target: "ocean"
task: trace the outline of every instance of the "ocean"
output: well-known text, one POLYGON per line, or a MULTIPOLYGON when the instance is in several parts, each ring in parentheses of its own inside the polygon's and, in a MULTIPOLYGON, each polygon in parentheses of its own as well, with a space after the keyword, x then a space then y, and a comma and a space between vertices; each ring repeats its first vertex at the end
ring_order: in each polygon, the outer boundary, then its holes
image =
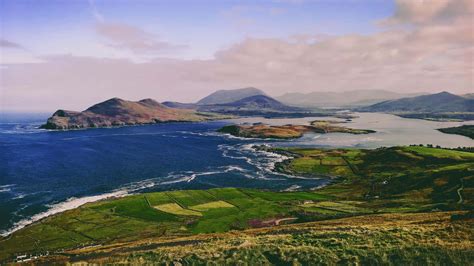
POLYGON ((330 134, 307 134, 301 139, 288 141, 249 139, 238 138, 215 132, 222 126, 236 122, 254 122, 261 121, 274 124, 303 123, 320 118, 286 119, 245 118, 232 120, 195 123, 168 123, 151 125, 64 131, 50 131, 37 129, 47 118, 49 114, 2 114, 0 118, 0 231, 4 235, 49 215, 77 207, 85 203, 109 197, 119 197, 133 193, 181 189, 197 189, 221 187, 242 187, 281 190, 314 189, 329 182, 325 177, 311 179, 277 173, 273 171, 274 164, 287 158, 280 155, 254 149, 253 145, 332 147, 350 147, 373 148, 385 146, 427 143, 448 147, 474 146, 474 141, 465 137, 438 132, 435 128, 458 125, 463 123, 433 122, 401 118, 383 114, 360 114, 360 118, 348 123, 348 127, 375 129, 377 133, 368 135, 330 134))

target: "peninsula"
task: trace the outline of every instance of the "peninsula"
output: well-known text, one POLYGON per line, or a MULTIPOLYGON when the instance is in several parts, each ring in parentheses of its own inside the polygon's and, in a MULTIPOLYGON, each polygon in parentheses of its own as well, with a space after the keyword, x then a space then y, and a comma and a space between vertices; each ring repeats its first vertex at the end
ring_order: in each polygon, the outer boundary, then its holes
POLYGON ((41 128, 48 129, 70 129, 89 128, 106 127, 130 125, 151 124, 156 123, 167 122, 202 121, 214 119, 225 118, 221 115, 208 113, 191 110, 172 108, 166 106, 152 99, 144 99, 136 102, 124 100, 119 98, 113 98, 92 106, 86 110, 81 112, 62 110, 57 110, 47 121, 41 128))

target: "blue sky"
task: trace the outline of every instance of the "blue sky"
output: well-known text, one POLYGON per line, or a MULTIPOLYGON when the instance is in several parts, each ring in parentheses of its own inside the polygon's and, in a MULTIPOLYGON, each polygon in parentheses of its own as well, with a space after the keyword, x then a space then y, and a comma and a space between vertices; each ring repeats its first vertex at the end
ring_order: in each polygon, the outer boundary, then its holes
POLYGON ((388 16, 394 12, 394 4, 390 1, 334 1, 326 0, 302 2, 282 1, 146 1, 77 0, 67 1, 28 1, 2 0, 0 12, 2 23, 2 37, 24 45, 27 49, 40 54, 55 54, 100 55, 102 51, 94 51, 94 44, 102 40, 93 29, 97 19, 94 15, 94 8, 105 21, 129 24, 156 35, 160 39, 173 43, 187 45, 187 49, 166 54, 167 57, 180 58, 209 58, 218 50, 229 46, 248 37, 261 38, 284 38, 297 34, 324 34, 339 35, 352 33, 369 34, 380 30, 374 22, 388 16))

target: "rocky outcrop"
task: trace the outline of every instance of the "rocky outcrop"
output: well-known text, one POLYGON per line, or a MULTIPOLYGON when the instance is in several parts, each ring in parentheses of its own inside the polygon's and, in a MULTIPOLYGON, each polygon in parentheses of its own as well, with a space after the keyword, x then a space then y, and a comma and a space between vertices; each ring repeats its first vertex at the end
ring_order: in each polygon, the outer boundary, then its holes
POLYGON ((363 134, 373 133, 376 131, 363 129, 355 129, 333 125, 340 122, 326 121, 314 121, 309 125, 291 125, 273 126, 264 124, 244 125, 229 125, 217 130, 220 132, 229 134, 240 137, 249 138, 267 138, 288 139, 299 138, 305 133, 309 132, 320 133, 336 133, 363 134))

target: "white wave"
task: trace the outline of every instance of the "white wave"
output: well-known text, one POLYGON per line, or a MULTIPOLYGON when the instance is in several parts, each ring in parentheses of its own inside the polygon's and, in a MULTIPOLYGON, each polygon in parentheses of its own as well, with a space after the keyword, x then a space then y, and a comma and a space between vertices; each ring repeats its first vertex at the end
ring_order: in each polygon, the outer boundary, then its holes
POLYGON ((48 206, 49 208, 47 211, 34 215, 30 218, 21 220, 15 224, 12 228, 7 230, 0 233, 3 236, 7 236, 14 232, 23 228, 28 225, 52 215, 76 208, 87 203, 96 201, 108 198, 117 197, 122 197, 128 195, 128 192, 123 190, 119 190, 117 191, 100 195, 83 197, 81 198, 75 198, 73 197, 66 200, 66 201, 54 204, 48 206))
POLYGON ((14 185, 16 184, 9 184, 5 185, 1 185, 0 188, 0 193, 5 192, 10 192, 12 187, 16 186, 14 185))
POLYGON ((301 186, 297 185, 293 185, 289 187, 283 190, 283 191, 288 192, 296 191, 297 190, 301 188, 301 186))

